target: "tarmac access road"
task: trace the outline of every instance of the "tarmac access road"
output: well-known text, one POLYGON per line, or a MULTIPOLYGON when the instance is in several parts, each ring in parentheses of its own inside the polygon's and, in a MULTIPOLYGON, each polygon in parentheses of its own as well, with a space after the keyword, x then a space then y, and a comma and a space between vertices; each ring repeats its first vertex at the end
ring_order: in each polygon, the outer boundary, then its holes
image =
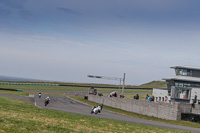
POLYGON ((72 99, 68 97, 64 96, 56 96, 50 95, 50 102, 46 107, 44 104, 44 99, 48 96, 44 95, 43 94, 41 98, 38 98, 38 96, 35 96, 35 98, 19 96, 14 95, 2 94, 0 92, 0 96, 3 96, 15 98, 23 100, 34 103, 37 107, 54 110, 57 110, 72 113, 85 115, 100 118, 111 119, 119 121, 121 121, 138 124, 150 126, 159 127, 164 128, 181 130, 188 131, 196 132, 200 132, 200 128, 196 128, 183 126, 176 125, 165 123, 153 121, 137 118, 119 114, 109 111, 103 109, 101 112, 96 115, 94 114, 90 114, 92 107, 92 106, 80 102, 72 99))

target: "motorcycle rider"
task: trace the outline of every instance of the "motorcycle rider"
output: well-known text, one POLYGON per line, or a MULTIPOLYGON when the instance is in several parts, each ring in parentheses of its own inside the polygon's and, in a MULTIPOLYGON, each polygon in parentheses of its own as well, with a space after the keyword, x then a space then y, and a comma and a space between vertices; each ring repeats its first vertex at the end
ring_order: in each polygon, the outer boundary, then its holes
POLYGON ((40 93, 39 92, 38 97, 41 98, 42 94, 40 93))
POLYGON ((108 97, 118 97, 117 93, 118 92, 114 91, 113 92, 112 91, 108 97))
POLYGON ((91 115, 93 113, 98 114, 96 113, 101 113, 101 112, 103 105, 102 103, 101 105, 95 106, 92 108, 91 115))
POLYGON ((45 99, 45 105, 46 107, 48 103, 49 105, 50 98, 48 95, 45 99))

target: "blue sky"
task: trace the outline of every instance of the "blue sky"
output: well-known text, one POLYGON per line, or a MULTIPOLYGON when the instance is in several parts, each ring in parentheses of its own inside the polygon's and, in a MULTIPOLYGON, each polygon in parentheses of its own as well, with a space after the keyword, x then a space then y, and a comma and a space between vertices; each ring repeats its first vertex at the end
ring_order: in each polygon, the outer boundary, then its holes
POLYGON ((63 0, 0 0, 0 53, 1 71, 0 75, 39 79, 71 82, 94 83, 105 83, 118 84, 118 81, 94 79, 87 78, 87 75, 100 75, 110 77, 123 77, 123 73, 126 73, 126 84, 135 85, 141 84, 155 80, 161 80, 162 78, 174 75, 174 71, 168 67, 179 65, 185 65, 200 66, 199 62, 200 58, 199 52, 200 48, 200 7, 199 9, 200 2, 196 0, 191 1, 185 0, 152 0, 150 1, 140 0, 63 0))

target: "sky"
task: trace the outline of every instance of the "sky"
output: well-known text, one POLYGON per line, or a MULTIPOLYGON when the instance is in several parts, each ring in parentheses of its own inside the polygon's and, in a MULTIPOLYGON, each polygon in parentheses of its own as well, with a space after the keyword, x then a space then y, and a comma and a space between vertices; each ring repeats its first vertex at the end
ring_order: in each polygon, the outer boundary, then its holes
POLYGON ((102 79, 88 78, 87 75, 93 75, 122 78, 124 73, 126 74, 125 80, 125 84, 132 85, 139 85, 141 84, 175 75, 174 70, 169 68, 172 66, 179 66, 183 65, 200 66, 200 44, 200 1, 194 0, 190 1, 186 0, 153 0, 149 1, 143 0, 0 0, 0 66, 1 70, 0 75, 18 77, 47 80, 67 82, 86 83, 119 84, 119 81, 102 79))

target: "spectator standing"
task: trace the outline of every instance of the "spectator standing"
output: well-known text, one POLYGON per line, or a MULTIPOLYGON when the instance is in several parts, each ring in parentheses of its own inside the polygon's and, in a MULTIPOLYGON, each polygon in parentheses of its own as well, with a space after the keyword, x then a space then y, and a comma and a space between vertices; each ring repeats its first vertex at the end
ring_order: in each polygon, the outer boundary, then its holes
POLYGON ((166 95, 165 97, 165 102, 169 101, 168 100, 168 97, 166 95))
POLYGON ((149 96, 147 93, 146 100, 148 100, 149 96))
POLYGON ((140 100, 139 99, 139 95, 137 93, 134 97, 134 99, 140 100))
POLYGON ((152 95, 152 98, 151 96, 150 101, 154 101, 154 95, 152 95))

